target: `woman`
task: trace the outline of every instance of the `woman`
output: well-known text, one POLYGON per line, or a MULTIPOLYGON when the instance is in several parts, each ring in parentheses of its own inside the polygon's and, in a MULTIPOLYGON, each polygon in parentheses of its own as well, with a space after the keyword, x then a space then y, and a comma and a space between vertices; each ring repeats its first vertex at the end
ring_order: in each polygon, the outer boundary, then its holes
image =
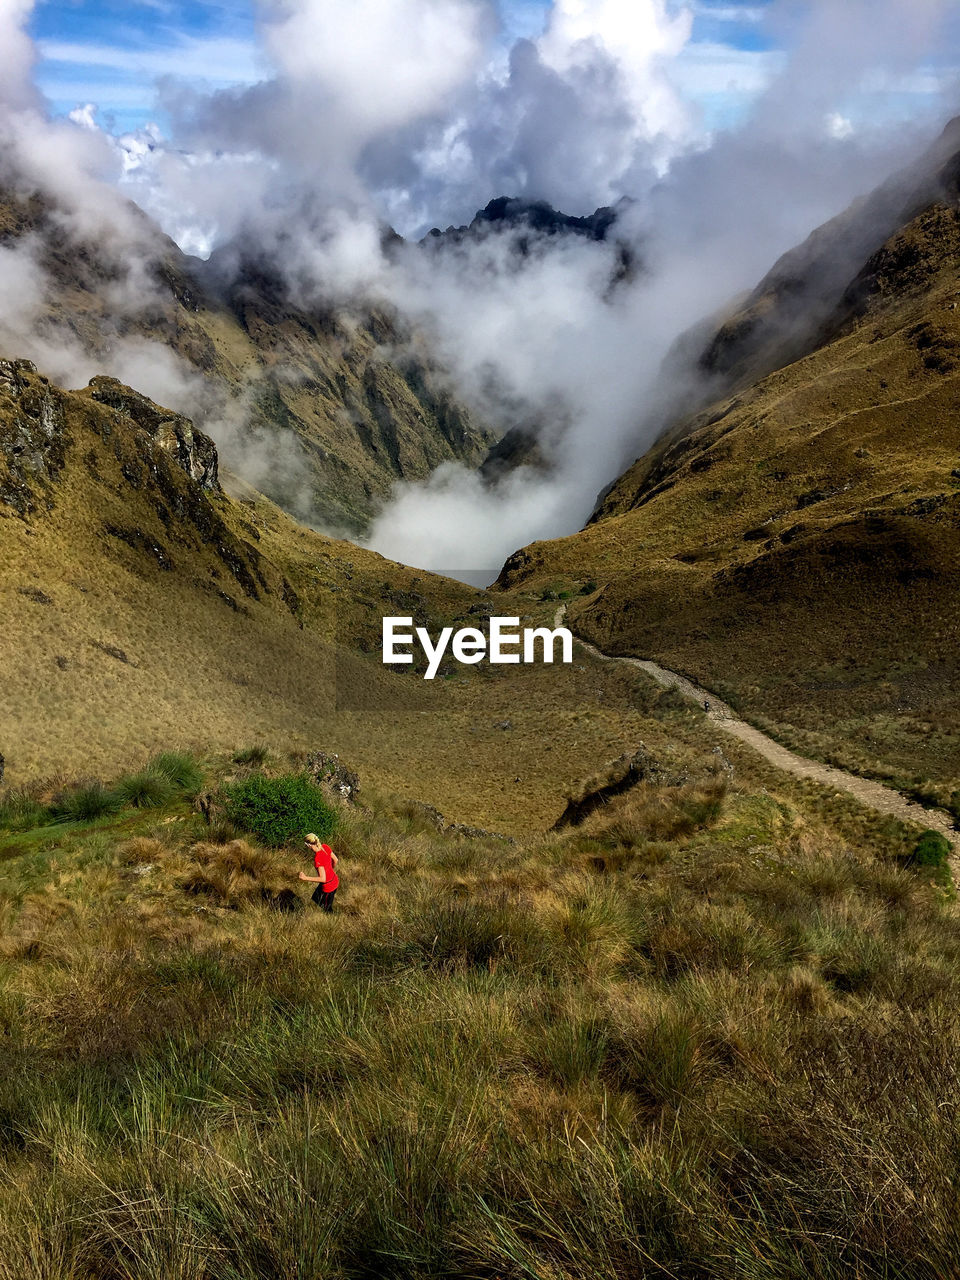
POLYGON ((308 883, 315 883, 317 887, 312 896, 312 901, 326 912, 332 912, 335 893, 340 882, 335 870, 339 860, 328 845, 322 843, 315 834, 311 833, 305 837, 305 846, 309 853, 313 855, 317 876, 311 877, 302 871, 299 874, 299 879, 308 883))

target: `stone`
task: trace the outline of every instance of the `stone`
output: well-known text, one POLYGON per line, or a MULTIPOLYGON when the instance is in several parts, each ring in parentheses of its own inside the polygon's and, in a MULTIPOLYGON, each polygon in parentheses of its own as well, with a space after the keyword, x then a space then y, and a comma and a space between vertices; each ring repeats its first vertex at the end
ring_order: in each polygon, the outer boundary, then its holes
POLYGON ((206 490, 216 493, 221 491, 218 474, 219 461, 216 447, 211 439, 196 428, 188 418, 160 407, 146 397, 111 377, 97 376, 89 384, 94 400, 126 415, 176 461, 179 467, 206 490))
POLYGON ((551 829, 559 831, 571 826, 578 826, 612 798, 629 790, 644 780, 662 785, 675 785, 683 779, 667 776, 658 760, 640 743, 637 750, 623 755, 606 765, 601 772, 584 782, 577 791, 569 795, 565 810, 551 829))
POLYGON ((317 785, 325 786, 344 799, 353 802, 360 789, 359 776, 342 764, 338 755, 317 751, 308 756, 305 767, 317 785))

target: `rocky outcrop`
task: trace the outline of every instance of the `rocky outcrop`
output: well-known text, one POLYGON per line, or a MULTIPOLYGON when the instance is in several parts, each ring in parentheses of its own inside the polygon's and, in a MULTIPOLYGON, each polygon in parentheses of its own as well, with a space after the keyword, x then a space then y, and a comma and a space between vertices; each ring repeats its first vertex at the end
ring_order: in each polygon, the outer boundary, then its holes
POLYGON ((662 784, 675 784, 681 780, 666 776, 658 760, 641 744, 635 752, 625 754, 610 763, 598 774, 585 781, 578 789, 569 795, 567 806, 551 830, 559 831, 572 826, 578 826, 615 796, 620 795, 642 782, 654 782, 662 784))
POLYGON ((492 200, 476 214, 469 226, 449 227, 444 231, 434 227, 422 243, 426 245, 441 243, 458 243, 466 239, 477 239, 492 231, 511 230, 548 236, 572 235, 595 241, 604 241, 608 238, 620 215, 631 202, 625 198, 614 207, 603 207, 586 217, 571 216, 555 209, 545 201, 532 201, 509 197, 500 197, 492 200))
POLYGON ((326 787, 345 800, 354 801, 360 789, 360 783, 358 775, 344 766, 338 755, 317 751, 309 756, 306 762, 306 768, 315 783, 326 787))
POLYGON ((188 418, 160 407, 148 398, 110 377, 97 376, 89 384, 93 399, 129 417, 172 457, 187 474, 209 492, 220 493, 217 448, 210 438, 195 428, 188 418))
POLYGON ((0 360, 0 501, 24 517, 35 510, 64 467, 68 442, 64 428, 64 417, 60 393, 38 374, 35 366, 28 360, 0 360))

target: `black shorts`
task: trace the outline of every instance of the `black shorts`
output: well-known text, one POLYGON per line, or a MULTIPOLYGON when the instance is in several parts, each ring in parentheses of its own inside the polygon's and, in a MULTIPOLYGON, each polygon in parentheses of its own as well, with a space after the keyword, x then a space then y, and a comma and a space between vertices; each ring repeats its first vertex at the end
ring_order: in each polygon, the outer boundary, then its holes
POLYGON ((336 889, 326 892, 322 882, 317 887, 312 896, 312 901, 316 904, 323 910, 329 912, 333 911, 333 904, 336 893, 336 889))

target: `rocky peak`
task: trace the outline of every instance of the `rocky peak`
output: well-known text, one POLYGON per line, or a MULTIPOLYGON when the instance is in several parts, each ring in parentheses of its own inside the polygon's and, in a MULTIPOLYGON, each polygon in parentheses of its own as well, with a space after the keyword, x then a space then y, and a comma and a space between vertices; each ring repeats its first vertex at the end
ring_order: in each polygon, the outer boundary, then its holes
POLYGON ((545 201, 534 201, 511 197, 500 197, 490 201, 486 207, 478 212, 469 226, 449 227, 444 231, 434 227, 426 238, 426 243, 448 240, 456 242, 465 238, 478 236, 489 230, 518 229, 550 236, 571 234, 597 241, 605 240, 620 215, 630 202, 624 198, 616 206, 600 208, 587 217, 575 217, 557 210, 545 201))
POLYGON ((64 436, 62 407, 56 393, 29 360, 0 360, 0 500, 23 517, 34 510, 42 492, 59 474, 64 464, 66 440, 64 436))
POLYGON ((111 377, 97 375, 89 384, 93 400, 126 415, 143 430, 193 479, 209 492, 220 493, 217 448, 212 440, 194 427, 193 423, 186 417, 163 408, 146 397, 111 377))

